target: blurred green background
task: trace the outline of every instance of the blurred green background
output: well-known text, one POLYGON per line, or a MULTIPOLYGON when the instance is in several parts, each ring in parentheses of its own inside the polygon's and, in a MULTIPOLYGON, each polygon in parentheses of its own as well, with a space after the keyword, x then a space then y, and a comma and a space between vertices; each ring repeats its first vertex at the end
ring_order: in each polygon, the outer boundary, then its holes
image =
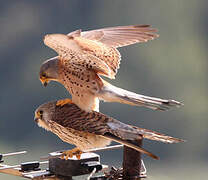
MULTIPOLYGON (((9 158, 7 162, 13 164, 31 160, 37 160, 49 152, 72 147, 59 139, 54 135, 38 127, 33 120, 34 110, 41 104, 47 101, 58 99, 69 96, 67 92, 59 83, 51 82, 47 88, 43 88, 38 78, 38 74, 41 63, 45 60, 56 55, 54 51, 44 46, 42 39, 46 33, 66 33, 80 28, 86 30, 119 25, 144 24, 150 24, 159 30, 160 37, 153 41, 121 48, 122 60, 121 66, 116 79, 111 82, 115 85, 141 94, 173 99, 181 101, 186 105, 180 108, 172 109, 167 112, 162 112, 114 103, 101 103, 99 110, 121 121, 154 130, 188 140, 184 143, 169 145, 156 142, 145 141, 145 148, 160 156, 160 160, 156 161, 144 156, 145 163, 148 171, 149 179, 154 180, 197 179, 207 177, 208 160, 207 151, 208 133, 207 129, 208 125, 208 83, 207 79, 208 71, 207 51, 208 43, 208 1, 204 0, 165 0, 151 0, 147 1, 137 0, 124 1, 118 0, 90 0, 37 0, 33 1, 23 0, 14 1, 13 0, 1 1, 0 8, 0 103, 0 112, 1 116, 0 125, 0 152, 4 153, 19 150, 27 150, 29 154, 13 158, 9 158)), ((104 153, 100 153, 102 162, 111 165, 120 165, 122 158, 122 150, 117 150, 104 153)), ((0 174, 0 179, 12 180, 21 178, 0 174)))

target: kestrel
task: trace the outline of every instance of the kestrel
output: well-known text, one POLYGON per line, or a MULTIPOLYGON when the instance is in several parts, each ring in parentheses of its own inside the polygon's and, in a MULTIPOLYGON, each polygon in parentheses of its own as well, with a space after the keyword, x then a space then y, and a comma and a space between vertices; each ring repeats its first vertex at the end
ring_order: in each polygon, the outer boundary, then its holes
MULTIPOLYGON (((77 30, 66 35, 62 34, 52 34, 44 36, 44 43, 58 53, 58 56, 45 61, 40 68, 40 81, 46 86, 49 81, 57 81, 65 86, 72 96, 72 101, 82 109, 86 111, 94 110, 99 111, 99 99, 110 102, 116 102, 139 106, 144 106, 156 110, 166 110, 173 106, 180 106, 182 103, 172 100, 168 100, 140 95, 114 86, 103 80, 100 76, 105 76, 109 78, 114 79, 120 64, 121 56, 117 48, 135 43, 146 42, 157 37, 156 30, 147 25, 133 25, 131 26, 121 26, 101 29, 81 32, 81 30, 77 30)), ((62 101, 58 103, 64 105, 67 101, 62 101)))
POLYGON ((139 139, 144 138, 152 140, 159 141, 166 143, 175 143, 182 142, 182 139, 175 138, 149 130, 125 124, 103 114, 95 111, 87 112, 81 109, 71 101, 66 104, 62 106, 57 105, 57 101, 53 101, 39 106, 35 112, 35 120, 39 126, 44 128, 49 131, 53 132, 55 134, 61 139, 66 142, 72 144, 77 147, 73 149, 63 153, 68 157, 72 157, 74 153, 79 158, 82 152, 86 150, 108 146, 112 140, 134 149, 140 152, 148 155, 153 158, 158 159, 158 157, 131 142, 139 139))

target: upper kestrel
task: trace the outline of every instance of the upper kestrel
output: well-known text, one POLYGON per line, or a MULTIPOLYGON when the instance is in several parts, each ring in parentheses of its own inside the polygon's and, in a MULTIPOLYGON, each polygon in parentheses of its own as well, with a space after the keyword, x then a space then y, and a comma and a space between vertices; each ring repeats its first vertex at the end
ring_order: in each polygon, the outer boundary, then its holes
MULTIPOLYGON (((79 30, 70 33, 66 35, 62 34, 54 34, 46 35, 43 42, 49 47, 55 50, 59 56, 50 59, 43 63, 40 70, 40 80, 45 86, 51 80, 60 82, 72 94, 72 101, 82 109, 88 111, 95 110, 99 111, 99 99, 110 102, 118 102, 132 105, 143 106, 153 109, 165 110, 172 106, 178 106, 182 103, 172 100, 168 100, 140 95, 116 87, 108 83, 99 76, 102 75, 112 79, 115 78, 121 57, 117 48, 135 43, 144 42, 151 40, 157 37, 156 30, 147 25, 137 25, 133 26, 121 26, 101 29, 83 32, 79 30)), ((67 102, 60 102, 63 104, 67 102)))
POLYGON ((109 117, 101 113, 95 111, 87 112, 82 110, 77 106, 71 102, 62 106, 57 106, 57 101, 53 101, 39 106, 35 112, 35 120, 38 124, 40 126, 56 134, 60 138, 67 143, 74 144, 77 148, 64 153, 68 156, 72 156, 74 153, 79 152, 78 155, 83 151, 106 146, 112 141, 114 141, 123 144, 140 152, 148 155, 156 159, 158 157, 131 142, 142 138, 146 138, 151 140, 160 141, 166 143, 175 143, 182 142, 183 140, 165 135, 157 132, 133 126, 125 124, 119 121, 109 117))

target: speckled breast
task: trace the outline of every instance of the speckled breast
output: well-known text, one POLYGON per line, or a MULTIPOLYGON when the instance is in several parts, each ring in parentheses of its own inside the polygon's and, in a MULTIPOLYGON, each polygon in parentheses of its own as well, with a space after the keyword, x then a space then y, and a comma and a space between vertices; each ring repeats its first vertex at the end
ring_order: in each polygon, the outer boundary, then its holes
POLYGON ((89 149, 104 147, 110 144, 111 142, 111 140, 107 139, 104 137, 99 135, 95 135, 95 134, 78 131, 75 130, 70 128, 66 128, 56 123, 56 125, 50 130, 54 133, 60 138, 64 141, 70 144, 72 144, 76 146, 81 150, 83 151, 89 149))
MULTIPOLYGON (((75 64, 74 62, 72 63, 71 64, 70 60, 64 59, 62 59, 59 65, 59 74, 61 77, 62 82, 69 92, 73 95, 75 95, 79 97, 83 96, 84 93, 94 93, 98 92, 100 88, 99 85, 99 78, 95 72, 87 69, 79 64, 80 63, 75 64)), ((74 58, 76 57, 71 57, 74 58)))

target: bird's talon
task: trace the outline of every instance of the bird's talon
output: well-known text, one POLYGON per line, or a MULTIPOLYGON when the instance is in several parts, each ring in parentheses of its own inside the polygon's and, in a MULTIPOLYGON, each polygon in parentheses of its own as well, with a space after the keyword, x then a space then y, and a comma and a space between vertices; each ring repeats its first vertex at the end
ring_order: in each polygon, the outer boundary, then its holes
POLYGON ((56 106, 64 106, 66 104, 72 104, 72 100, 70 99, 64 99, 62 100, 58 100, 56 104, 56 106))
POLYGON ((81 154, 76 154, 76 158, 79 159, 81 158, 81 154))
POLYGON ((81 157, 82 151, 81 151, 77 148, 73 148, 75 149, 65 151, 62 153, 61 158, 62 159, 68 160, 68 159, 73 157, 74 154, 77 158, 78 159, 82 158, 81 157))
POLYGON ((60 157, 62 160, 65 159, 65 155, 63 153, 60 157))

